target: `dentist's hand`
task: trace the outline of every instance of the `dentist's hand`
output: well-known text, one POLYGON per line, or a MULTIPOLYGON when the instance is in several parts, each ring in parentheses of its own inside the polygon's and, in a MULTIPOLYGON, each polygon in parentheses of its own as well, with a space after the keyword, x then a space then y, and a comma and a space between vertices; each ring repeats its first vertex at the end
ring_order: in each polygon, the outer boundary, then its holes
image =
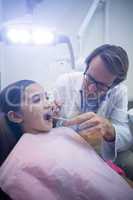
POLYGON ((99 116, 96 114, 92 112, 86 112, 88 113, 84 113, 67 121, 65 124, 65 126, 69 126, 76 125, 77 123, 79 130, 79 134, 84 137, 85 136, 89 136, 93 134, 97 134, 98 138, 100 136, 104 138, 105 140, 109 142, 111 141, 115 141, 115 130, 110 121, 109 120, 99 116))
POLYGON ((54 100, 52 109, 53 113, 53 117, 57 118, 56 117, 58 118, 60 115, 61 108, 63 104, 64 103, 60 102, 55 101, 54 100))

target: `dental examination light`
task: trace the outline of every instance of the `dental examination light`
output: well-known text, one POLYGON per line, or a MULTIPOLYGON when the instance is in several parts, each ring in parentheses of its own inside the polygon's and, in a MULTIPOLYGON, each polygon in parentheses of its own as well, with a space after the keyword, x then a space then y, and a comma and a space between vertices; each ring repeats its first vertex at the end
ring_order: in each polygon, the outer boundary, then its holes
POLYGON ((5 34, 6 34, 5 36, 8 43, 17 44, 25 44, 40 45, 53 44, 55 37, 53 33, 44 29, 40 28, 35 28, 37 29, 30 30, 22 28, 17 29, 15 28, 11 28, 7 29, 5 34))
POLYGON ((1 40, 5 42, 6 44, 21 45, 34 45, 32 46, 41 45, 55 45, 59 44, 64 43, 67 45, 69 52, 70 56, 71 64, 72 69, 75 69, 75 62, 73 49, 72 44, 68 36, 60 34, 50 31, 47 29, 43 27, 29 24, 11 24, 7 26, 5 26, 3 27, 0 32, 1 36, 1 40))
POLYGON ((30 34, 27 30, 23 29, 20 29, 18 30, 14 28, 7 30, 6 36, 8 41, 9 40, 11 43, 16 43, 17 44, 18 43, 25 44, 29 43, 30 39, 30 34))

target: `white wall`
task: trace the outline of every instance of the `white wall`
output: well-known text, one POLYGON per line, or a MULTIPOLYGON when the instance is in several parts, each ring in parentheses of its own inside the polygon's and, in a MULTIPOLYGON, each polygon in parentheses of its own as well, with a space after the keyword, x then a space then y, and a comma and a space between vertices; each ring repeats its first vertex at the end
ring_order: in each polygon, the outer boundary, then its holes
MULTIPOLYGON (((82 40, 82 46, 80 56, 79 54, 77 33, 81 24, 81 23, 86 15, 91 3, 94 1, 90 0, 49 0, 45 0, 44 2, 37 6, 34 11, 33 20, 35 23, 42 24, 48 27, 56 27, 56 31, 62 32, 70 36, 72 41, 75 53, 76 59, 80 57, 84 58, 96 47, 102 44, 107 40, 109 43, 121 45, 126 49, 129 55, 130 63, 130 68, 127 83, 129 91, 129 98, 133 99, 132 77, 133 73, 132 64, 133 66, 133 35, 133 27, 132 23, 133 15, 133 0, 106 0, 107 4, 108 27, 106 27, 105 14, 105 7, 104 3, 100 3, 99 7, 97 9, 95 14, 86 31, 82 40), (107 33, 104 31, 107 30, 107 33)), ((34 79, 38 81, 48 88, 51 87, 55 80, 60 74, 71 70, 70 65, 70 60, 69 56, 68 51, 65 45, 59 45, 55 47, 27 47, 17 46, 19 47, 9 46, 5 45, 5 47, 2 46, 2 53, 3 59, 1 67, 3 72, 2 77, 2 87, 13 81, 20 79, 27 78, 34 79)))
MULTIPOLYGON (((0 43, 0 90, 1 88, 1 68, 3 64, 2 62, 3 58, 2 51, 2 45, 0 43)), ((0 0, 0 13, 2 13, 2 0, 0 0)), ((2 24, 2 14, 0 14, 0 24, 2 24)))
MULTIPOLYGON (((61 44, 54 47, 34 47, 28 46, 24 47, 20 46, 13 46, 4 45, 3 52, 4 58, 4 62, 2 66, 2 85, 3 87, 9 83, 17 80, 26 78, 31 79, 37 80, 45 86, 49 88, 54 83, 58 76, 62 73, 67 72, 72 70, 70 66, 70 58, 67 46, 65 44, 61 44)), ((72 38, 75 49, 77 45, 75 36, 78 28, 88 9, 89 4, 89 0, 84 0, 82 1, 78 0, 58 1, 53 0, 49 1, 45 1, 41 4, 36 7, 33 14, 33 23, 40 24, 50 28, 56 27, 57 32, 63 33, 68 35, 72 38)), ((20 8, 17 6, 18 10, 20 8)))
POLYGON ((11 46, 5 47, 4 58, 4 67, 3 72, 4 70, 3 77, 3 85, 7 85, 6 84, 17 80, 24 79, 32 79, 37 81, 44 85, 45 87, 49 88, 54 82, 59 75, 60 74, 65 72, 69 72, 71 70, 69 62, 69 57, 65 56, 67 55, 67 49, 64 44, 60 46, 53 47, 42 47, 38 48, 29 46, 25 47, 19 46, 21 47, 15 47, 11 46), (64 54, 63 59, 59 52, 64 52, 64 54), (66 66, 66 65, 68 61, 68 66, 66 66))
POLYGON ((99 13, 97 9, 97 12, 88 27, 88 28, 86 36, 84 39, 84 45, 83 54, 87 56, 91 49, 96 47, 100 44, 104 42, 107 42, 112 44, 121 45, 127 52, 129 56, 129 59, 130 63, 128 75, 126 83, 128 87, 128 95, 130 100, 133 100, 133 85, 132 81, 133 73, 133 0, 106 0, 106 9, 103 5, 101 11, 99 7, 99 13), (106 19, 104 19, 104 12, 106 13, 107 11, 107 21, 106 23, 106 19))
POLYGON ((129 99, 132 99, 133 101, 133 82, 132 84, 133 76, 133 0, 110 0, 109 6, 110 8, 109 19, 109 40, 113 43, 115 44, 116 43, 124 47, 127 51, 129 56, 130 66, 127 80, 128 92, 129 99))

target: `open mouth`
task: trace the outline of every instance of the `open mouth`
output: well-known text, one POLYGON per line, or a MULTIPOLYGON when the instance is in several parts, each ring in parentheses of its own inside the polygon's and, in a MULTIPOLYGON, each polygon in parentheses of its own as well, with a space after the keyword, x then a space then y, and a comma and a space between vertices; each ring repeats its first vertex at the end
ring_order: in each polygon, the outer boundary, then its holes
POLYGON ((52 119, 52 115, 53 116, 52 112, 48 111, 50 112, 48 112, 43 115, 43 119, 49 121, 53 120, 52 119))

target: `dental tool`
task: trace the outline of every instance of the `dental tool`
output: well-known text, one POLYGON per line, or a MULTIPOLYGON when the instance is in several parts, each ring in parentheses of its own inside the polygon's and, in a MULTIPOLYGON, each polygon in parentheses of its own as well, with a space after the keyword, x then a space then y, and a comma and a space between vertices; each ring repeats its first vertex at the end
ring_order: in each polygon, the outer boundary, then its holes
POLYGON ((55 117, 53 116, 52 118, 57 121, 56 124, 57 128, 58 127, 64 126, 64 122, 68 121, 67 120, 66 118, 60 117, 55 117))

